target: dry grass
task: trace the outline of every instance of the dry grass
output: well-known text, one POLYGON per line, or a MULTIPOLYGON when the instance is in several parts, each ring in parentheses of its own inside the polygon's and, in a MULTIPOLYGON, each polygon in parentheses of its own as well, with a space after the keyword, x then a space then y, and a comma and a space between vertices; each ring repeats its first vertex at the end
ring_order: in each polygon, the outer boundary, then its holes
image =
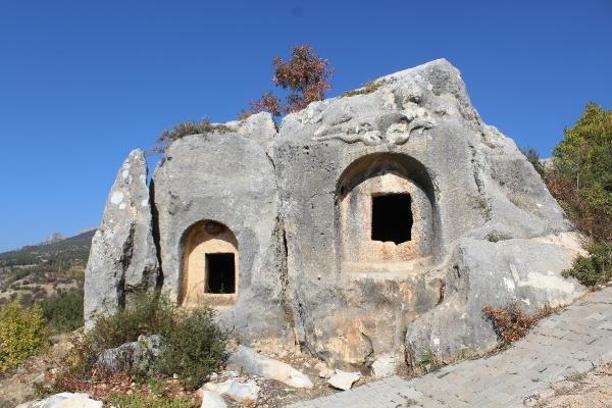
POLYGON ((518 301, 515 301, 503 307, 496 307, 489 305, 484 306, 482 312, 492 323, 495 331, 502 346, 510 344, 524 337, 533 326, 541 319, 559 311, 562 308, 554 308, 546 305, 537 312, 531 315, 523 311, 518 301))

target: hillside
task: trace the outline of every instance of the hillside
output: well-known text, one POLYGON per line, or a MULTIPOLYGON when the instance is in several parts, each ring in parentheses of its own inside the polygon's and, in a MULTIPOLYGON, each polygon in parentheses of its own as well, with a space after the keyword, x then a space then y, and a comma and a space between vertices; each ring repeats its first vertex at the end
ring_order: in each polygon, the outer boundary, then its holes
POLYGON ((83 273, 86 265, 92 238, 96 230, 90 230, 66 239, 44 244, 25 246, 21 249, 0 253, 0 303, 19 297, 25 305, 35 301, 49 297, 60 289, 78 288, 82 287, 83 273))

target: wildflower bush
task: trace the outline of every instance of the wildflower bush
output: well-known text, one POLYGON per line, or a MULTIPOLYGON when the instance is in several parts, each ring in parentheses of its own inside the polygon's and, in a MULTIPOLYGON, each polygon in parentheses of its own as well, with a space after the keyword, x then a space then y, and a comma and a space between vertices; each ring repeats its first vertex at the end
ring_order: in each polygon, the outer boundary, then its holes
POLYGON ((40 306, 24 307, 16 300, 1 307, 0 308, 0 373, 17 366, 28 358, 36 354, 45 349, 48 345, 47 333, 42 311, 40 306))

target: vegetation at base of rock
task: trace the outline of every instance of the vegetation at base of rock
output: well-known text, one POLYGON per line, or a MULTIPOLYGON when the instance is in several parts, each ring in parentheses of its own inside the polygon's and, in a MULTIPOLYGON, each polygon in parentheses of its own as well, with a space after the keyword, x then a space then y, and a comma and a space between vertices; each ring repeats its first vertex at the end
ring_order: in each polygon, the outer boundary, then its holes
POLYGON ((64 369, 52 379, 48 392, 61 391, 89 391, 93 384, 110 380, 107 375, 96 368, 96 363, 101 353, 126 343, 136 341, 140 335, 161 335, 161 354, 147 372, 141 372, 135 367, 128 373, 122 374, 136 377, 141 381, 151 381, 157 379, 170 378, 177 373, 180 382, 185 388, 192 389, 199 387, 209 375, 220 367, 225 356, 227 333, 218 327, 214 320, 214 311, 207 307, 196 308, 187 310, 177 308, 166 296, 157 292, 134 293, 132 305, 129 309, 121 310, 113 315, 101 317, 97 320, 94 328, 80 338, 75 340, 75 346, 66 357, 62 365, 64 369))
POLYGON ((610 263, 612 243, 612 110, 607 110, 594 103, 588 103, 582 116, 573 126, 564 130, 564 138, 555 149, 553 153, 553 168, 545 172, 544 179, 551 193, 558 201, 568 216, 581 232, 587 235, 594 243, 588 247, 590 255, 577 257, 570 269, 564 271, 563 276, 576 278, 583 284, 591 287, 607 283, 612 279, 612 275, 610 263))
POLYGON ((200 122, 194 121, 188 121, 177 124, 174 128, 170 130, 164 129, 158 138, 155 146, 151 150, 151 154, 163 153, 169 144, 186 136, 198 134, 215 133, 226 133, 231 132, 230 128, 223 124, 214 124, 204 117, 200 122))
POLYGON ((195 408, 198 406, 193 400, 185 398, 178 398, 163 396, 164 395, 146 394, 137 392, 129 395, 117 393, 113 393, 106 401, 109 405, 119 408, 148 408, 152 407, 161 408, 195 408))
POLYGON ((495 307, 487 304, 482 311, 486 318, 490 320, 497 335, 503 346, 514 342, 525 336, 529 330, 535 323, 539 319, 524 312, 517 301, 515 301, 504 307, 495 307))
POLYGON ((565 129, 564 138, 555 149, 553 155, 553 169, 546 178, 549 189, 578 228, 597 242, 612 240, 612 110, 606 110, 594 103, 588 103, 582 116, 573 127, 565 129))
POLYGON ((59 333, 70 332, 75 330, 83 325, 83 291, 80 287, 79 289, 72 289, 67 291, 61 290, 49 298, 45 299, 40 303, 45 321, 49 330, 55 333, 59 333))
POLYGON ((175 322, 176 308, 167 297, 155 291, 134 294, 130 309, 120 310, 115 314, 98 318, 94 328, 87 334, 96 349, 103 350, 117 347, 125 343, 137 340, 140 335, 150 335, 157 334, 165 336, 174 329, 175 322))
POLYGON ((442 367, 444 364, 432 350, 426 350, 417 356, 416 363, 417 367, 422 375, 429 372, 435 371, 442 367))
POLYGON ((14 301, 6 305, 0 307, 0 373, 17 366, 28 358, 38 353, 43 350, 49 345, 47 331, 40 306, 24 307, 18 301, 14 301))
POLYGON ((202 382, 219 367, 224 358, 227 334, 214 323, 214 310, 207 308, 200 308, 192 311, 180 318, 173 331, 167 334, 162 345, 162 352, 157 365, 161 373, 170 376, 177 372, 183 385, 190 390, 201 386, 202 382))
POLYGON ((571 268, 562 272, 563 277, 573 277, 586 286, 593 287, 593 286, 606 284, 612 280, 612 242, 593 243, 587 250, 591 253, 587 256, 580 256, 575 259, 571 268))
POLYGON ((285 113, 297 112, 308 106, 311 102, 323 100, 327 91, 331 89, 330 79, 334 70, 328 60, 318 56, 312 47, 304 43, 293 47, 291 51, 291 57, 289 61, 285 61, 279 56, 273 58, 274 74, 273 80, 275 85, 280 87, 288 92, 285 104, 269 90, 260 99, 250 102, 249 114, 265 111, 277 117, 285 113))

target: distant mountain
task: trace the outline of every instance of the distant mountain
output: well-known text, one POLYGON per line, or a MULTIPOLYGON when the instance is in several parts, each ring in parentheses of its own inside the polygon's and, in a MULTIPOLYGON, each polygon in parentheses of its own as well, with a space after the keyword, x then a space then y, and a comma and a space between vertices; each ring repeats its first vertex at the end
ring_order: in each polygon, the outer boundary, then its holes
POLYGON ((17 250, 0 253, 0 302, 19 297, 25 303, 30 303, 50 296, 60 290, 74 288, 82 288, 83 276, 95 229, 64 239, 57 236, 52 239, 37 245, 29 245, 17 250))
POLYGON ((0 253, 0 266, 30 265, 38 263, 42 261, 51 261, 57 258, 85 261, 86 263, 93 236, 96 230, 93 229, 68 238, 60 239, 55 235, 55 238, 36 245, 27 245, 17 250, 0 253))
POLYGON ((52 233, 46 240, 41 242, 40 244, 49 244, 61 241, 66 239, 66 238, 62 233, 56 232, 54 233, 52 233))

